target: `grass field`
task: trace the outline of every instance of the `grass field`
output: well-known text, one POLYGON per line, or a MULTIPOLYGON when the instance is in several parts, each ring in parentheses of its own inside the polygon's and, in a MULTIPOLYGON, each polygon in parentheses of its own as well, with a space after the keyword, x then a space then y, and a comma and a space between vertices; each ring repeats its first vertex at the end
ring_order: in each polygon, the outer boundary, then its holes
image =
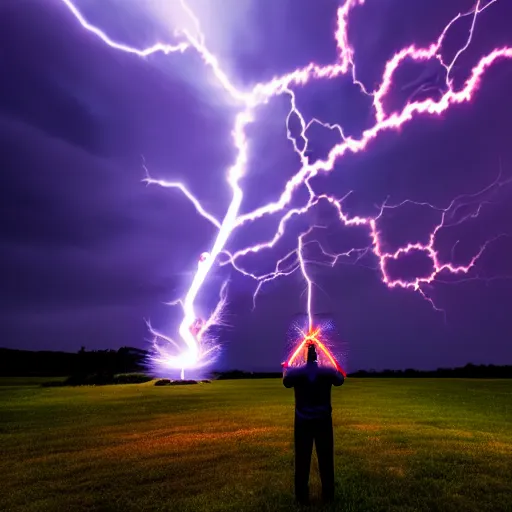
MULTIPOLYGON (((293 500, 293 392, 282 387, 280 380, 215 381, 211 384, 177 387, 156 387, 150 384, 79 388, 40 388, 37 381, 1 379, 0 384, 0 511, 216 511, 259 511, 296 510, 293 500)), ((401 379, 348 379, 343 387, 333 389, 337 494, 334 510, 355 511, 430 511, 491 512, 512 511, 512 381, 401 379)), ((311 486, 313 509, 322 509, 317 497, 321 491, 314 461, 311 486)))

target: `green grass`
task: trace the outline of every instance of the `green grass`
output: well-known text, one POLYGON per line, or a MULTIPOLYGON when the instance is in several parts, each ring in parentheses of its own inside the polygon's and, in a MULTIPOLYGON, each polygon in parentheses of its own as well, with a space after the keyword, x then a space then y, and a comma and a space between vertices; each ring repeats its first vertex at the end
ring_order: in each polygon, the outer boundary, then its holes
MULTIPOLYGON (((215 381, 211 384, 177 387, 154 387, 153 383, 79 388, 42 388, 25 381, 0 380, 0 511, 216 511, 262 511, 297 510, 293 502, 293 392, 282 387, 280 380, 215 381)), ((430 511, 491 512, 512 511, 512 381, 487 380, 373 379, 349 379, 342 388, 333 388, 337 494, 337 511, 430 511)), ((311 482, 313 509, 322 509, 318 501, 320 486, 315 462, 311 482)))

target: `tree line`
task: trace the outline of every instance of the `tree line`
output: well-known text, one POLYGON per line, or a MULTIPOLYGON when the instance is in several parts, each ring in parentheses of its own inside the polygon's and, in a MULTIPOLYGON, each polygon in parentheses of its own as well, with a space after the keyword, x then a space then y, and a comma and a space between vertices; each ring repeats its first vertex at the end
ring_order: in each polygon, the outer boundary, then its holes
MULTIPOLYGON (((123 347, 117 350, 98 350, 88 351, 83 347, 76 353, 49 351, 30 351, 0 348, 0 376, 40 376, 45 377, 72 376, 79 381, 84 379, 88 376, 94 375, 100 380, 108 381, 113 375, 135 373, 144 373, 147 369, 147 359, 149 354, 147 351, 131 347, 123 347)), ((443 378, 512 378, 512 365, 477 365, 469 363, 462 367, 452 368, 440 368, 428 371, 414 369, 396 370, 386 369, 381 371, 373 370, 359 370, 348 374, 349 377, 366 378, 430 378, 434 377, 443 378)), ((250 372, 238 370, 232 370, 221 372, 212 372, 211 377, 215 379, 279 378, 283 375, 280 371, 272 372, 250 372)))
POLYGON ((86 351, 83 346, 77 353, 50 351, 29 351, 0 348, 0 376, 40 376, 44 377, 71 376, 82 376, 95 374, 100 375, 111 375, 138 372, 143 372, 146 368, 147 351, 129 347, 123 347, 117 350, 102 350, 86 351))

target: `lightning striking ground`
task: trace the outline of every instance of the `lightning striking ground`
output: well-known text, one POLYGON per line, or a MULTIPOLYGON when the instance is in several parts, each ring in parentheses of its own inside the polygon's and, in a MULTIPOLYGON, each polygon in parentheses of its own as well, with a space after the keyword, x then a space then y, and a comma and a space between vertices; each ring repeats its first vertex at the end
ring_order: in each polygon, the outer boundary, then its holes
MULTIPOLYGON (((184 314, 178 330, 179 340, 149 328, 156 342, 166 341, 165 349, 160 349, 154 363, 164 367, 183 371, 211 364, 218 353, 219 345, 208 337, 208 330, 219 322, 226 299, 226 286, 222 288, 220 301, 207 321, 199 321, 195 305, 197 297, 217 261, 222 265, 230 264, 238 271, 253 278, 257 283, 254 300, 265 282, 300 271, 307 285, 308 330, 288 361, 293 361, 307 342, 315 342, 335 365, 335 360, 320 339, 320 333, 315 330, 313 310, 313 282, 308 273, 309 262, 303 253, 306 246, 316 243, 331 266, 344 258, 357 263, 362 257, 371 254, 377 263, 376 270, 385 286, 411 289, 420 293, 435 307, 431 298, 427 296, 424 287, 434 281, 441 273, 466 275, 470 273, 485 249, 495 238, 487 241, 464 266, 442 260, 436 249, 436 237, 442 229, 478 215, 484 202, 480 190, 473 195, 456 198, 445 208, 408 201, 395 205, 383 204, 378 214, 372 217, 350 217, 343 209, 344 198, 315 193, 310 180, 319 174, 332 172, 336 163, 346 154, 365 151, 371 142, 385 132, 400 129, 415 117, 441 115, 452 106, 471 101, 487 69, 499 60, 512 59, 512 47, 496 48, 480 59, 472 69, 462 87, 456 91, 451 74, 460 57, 471 45, 475 26, 479 17, 500 0, 477 1, 473 9, 460 13, 448 22, 436 41, 430 45, 422 48, 411 45, 400 50, 386 62, 379 85, 372 92, 358 79, 354 59, 355 52, 347 35, 352 10, 365 8, 365 0, 347 0, 337 9, 337 26, 334 36, 338 57, 334 63, 323 66, 313 63, 245 90, 239 90, 233 83, 216 56, 209 51, 197 17, 184 1, 180 0, 183 12, 194 25, 197 33, 193 35, 185 29, 176 31, 174 44, 158 42, 151 47, 140 49, 113 40, 102 30, 88 22, 72 0, 61 0, 85 30, 89 31, 115 50, 130 53, 143 58, 158 52, 167 54, 197 52, 213 76, 238 108, 232 134, 236 157, 234 163, 226 172, 226 180, 231 190, 231 201, 222 220, 217 219, 203 208, 200 202, 183 183, 152 179, 148 173, 145 179, 147 183, 180 190, 193 204, 197 212, 218 229, 212 249, 202 256, 185 297, 179 299, 184 314), (239 182, 245 173, 250 154, 246 128, 254 122, 256 109, 280 94, 290 97, 290 110, 285 120, 287 137, 300 162, 297 171, 287 183, 278 199, 248 213, 239 214, 245 192, 239 182), (298 235, 297 247, 277 262, 273 273, 257 274, 245 270, 241 262, 244 256, 274 247, 283 235, 291 218, 305 215, 322 201, 333 208, 341 224, 367 230, 368 245, 339 254, 330 254, 313 238, 315 230, 324 227, 313 225, 298 235), (372 102, 375 122, 357 138, 345 136, 342 126, 324 123, 316 118, 307 121, 297 107, 294 90, 314 81, 326 80, 346 75, 372 102), (385 252, 379 222, 387 210, 400 208, 407 202, 436 211, 440 219, 431 232, 427 243, 410 243, 392 252, 385 252), (409 100, 401 109, 389 112, 386 104, 397 70, 406 62, 426 62, 436 60, 444 71, 444 86, 438 99, 409 100), (231 253, 226 246, 234 230, 263 217, 277 214, 281 215, 277 231, 270 240, 231 253), (428 257, 432 265, 431 273, 408 280, 391 278, 388 268, 389 262, 416 251, 428 257), (332 147, 325 159, 310 160, 307 132, 315 123, 340 133, 340 141, 332 147), (471 24, 467 38, 449 63, 441 55, 446 35, 459 20, 471 16, 471 24), (303 207, 289 208, 296 191, 304 185, 310 197, 303 207), (476 204, 475 212, 454 222, 455 214, 460 206, 476 204), (289 125, 292 116, 299 120, 301 130, 298 138, 292 135, 289 125)), ((498 178, 486 191, 504 184, 498 178)))

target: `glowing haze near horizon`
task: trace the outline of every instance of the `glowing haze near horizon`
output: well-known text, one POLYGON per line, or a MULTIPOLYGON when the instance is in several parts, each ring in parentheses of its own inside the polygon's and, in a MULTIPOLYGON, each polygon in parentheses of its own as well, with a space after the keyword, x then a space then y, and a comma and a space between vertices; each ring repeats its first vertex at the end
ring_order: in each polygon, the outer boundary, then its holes
MULTIPOLYGON (((315 303, 320 290, 314 285, 314 269, 320 266, 333 268, 343 263, 372 267, 375 277, 391 289, 404 289, 418 295, 444 319, 446 313, 433 297, 434 283, 455 283, 479 278, 478 264, 487 249, 509 235, 503 231, 492 233, 463 257, 455 257, 459 240, 452 241, 450 248, 440 248, 444 232, 476 219, 510 181, 498 154, 487 183, 468 191, 467 186, 442 205, 414 199, 386 200, 374 205, 373 212, 354 210, 351 201, 357 190, 350 189, 338 194, 325 178, 337 174, 343 182, 344 162, 355 154, 372 152, 379 139, 406 132, 414 119, 438 118, 441 124, 449 110, 478 101, 477 94, 492 67, 512 59, 512 46, 489 47, 470 64, 464 60, 475 44, 474 33, 482 19, 503 0, 479 1, 442 22, 440 33, 427 44, 413 41, 393 51, 380 70, 376 82, 365 81, 358 73, 358 47, 351 39, 351 19, 373 15, 371 0, 347 0, 339 5, 331 25, 321 28, 332 35, 333 61, 318 63, 305 60, 298 68, 285 68, 281 74, 253 79, 238 75, 230 55, 233 45, 228 30, 251 24, 250 2, 242 3, 243 9, 230 13, 209 11, 208 2, 145 2, 140 4, 160 36, 146 46, 132 45, 109 32, 109 27, 90 21, 83 8, 91 9, 87 2, 62 0, 82 28, 119 52, 133 54, 133 58, 150 59, 163 52, 171 68, 182 69, 186 80, 217 99, 231 121, 232 160, 219 184, 219 195, 228 198, 222 213, 214 213, 191 191, 194 187, 180 179, 157 177, 162 170, 153 168, 141 155, 146 184, 161 186, 187 198, 201 217, 217 231, 212 243, 205 242, 204 251, 197 255, 196 267, 184 295, 170 298, 170 307, 182 309, 182 318, 175 330, 149 325, 154 344, 153 363, 159 373, 177 370, 182 373, 209 367, 218 357, 222 348, 215 335, 216 328, 227 322, 224 315, 229 298, 229 282, 216 283, 215 276, 228 266, 254 281, 253 307, 258 307, 258 298, 274 286, 269 283, 297 274, 302 277, 305 290, 302 303, 309 316, 305 332, 315 332, 315 303), (252 167, 267 155, 253 146, 253 133, 270 107, 271 117, 284 125, 289 152, 293 159, 293 171, 283 176, 281 190, 268 202, 255 202, 254 183, 247 185, 252 167), (301 92, 312 85, 332 83, 345 87, 350 83, 371 115, 360 130, 307 114, 301 106, 301 92), (427 235, 421 230, 392 247, 381 229, 392 216, 414 208, 431 219, 427 235), (333 250, 321 237, 337 224, 355 234, 356 242, 341 250, 333 250), (274 231, 264 238, 251 235, 251 225, 271 221, 274 231), (216 304, 199 303, 199 295, 213 285, 219 298, 216 304), (185 68, 191 62, 204 68, 204 76, 194 77, 185 68), (457 44, 450 39, 457 30, 457 44)), ((502 275, 486 276, 486 280, 507 277, 502 275)), ((272 170, 279 177, 280 168, 272 170)))

